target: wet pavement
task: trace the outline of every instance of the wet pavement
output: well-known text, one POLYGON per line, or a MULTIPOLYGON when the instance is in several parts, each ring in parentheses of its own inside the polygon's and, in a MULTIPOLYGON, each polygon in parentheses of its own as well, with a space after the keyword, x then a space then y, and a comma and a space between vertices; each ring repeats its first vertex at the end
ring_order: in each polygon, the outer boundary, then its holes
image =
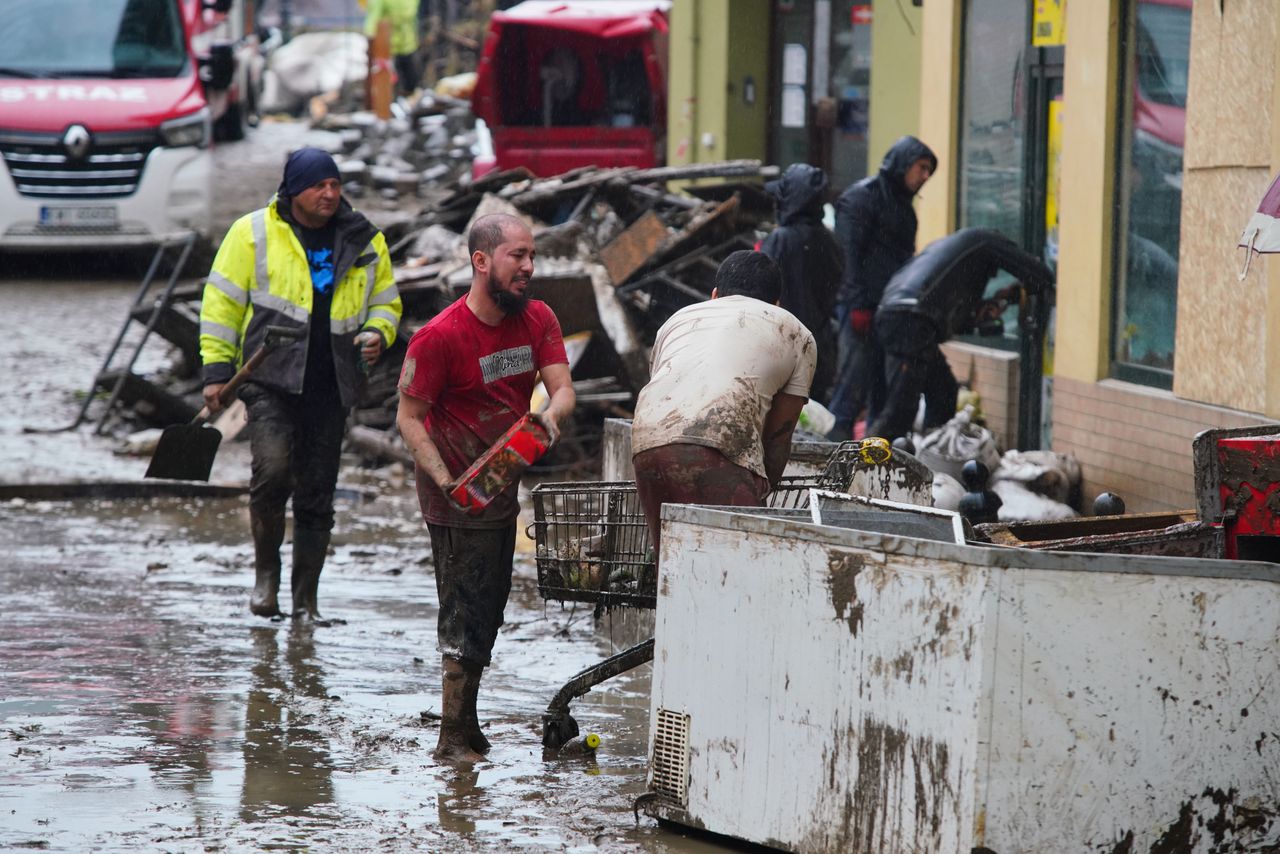
MULTIPOLYGON (((572 705, 583 731, 599 732, 604 742, 595 756, 543 755, 540 714, 565 679, 614 651, 587 608, 542 602, 525 541, 504 628, 481 690, 479 711, 494 747, 489 761, 464 770, 434 764, 440 671, 435 645, 436 598, 428 545, 411 486, 401 470, 361 470, 352 459, 343 471, 333 549, 320 586, 320 609, 346 623, 321 628, 253 618, 247 610, 251 560, 245 498, 0 502, 0 850, 87 851, 427 850, 720 851, 633 815, 633 800, 644 791, 649 666, 615 677, 572 705)), ((29 259, 0 267, 0 359, 7 382, 0 387, 0 484, 141 478, 147 459, 115 454, 121 436, 95 436, 92 421, 71 432, 31 433, 23 429, 70 424, 132 298, 144 266, 135 259, 29 259)), ((247 481, 247 446, 231 442, 220 449, 213 480, 247 481)), ((282 154, 259 147, 224 153, 275 177, 282 154)), ((164 346, 148 347, 138 368, 153 371, 171 357, 164 346)), ((266 133, 271 142, 298 138, 289 128, 266 133)))

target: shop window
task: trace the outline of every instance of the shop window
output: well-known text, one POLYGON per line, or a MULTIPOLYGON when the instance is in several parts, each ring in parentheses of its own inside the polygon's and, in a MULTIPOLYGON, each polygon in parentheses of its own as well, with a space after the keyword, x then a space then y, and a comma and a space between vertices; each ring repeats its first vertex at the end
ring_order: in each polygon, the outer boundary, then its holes
MULTIPOLYGON (((996 229, 1021 245, 1027 241, 1027 141, 1026 106, 1028 101, 1026 52, 1030 43, 1030 4, 1025 0, 968 0, 964 8, 958 180, 958 225, 996 229)), ((979 344, 1011 348, 1017 347, 1016 308, 1006 315, 1004 337, 967 339, 979 344)), ((1003 272, 993 279, 988 288, 990 294, 1012 281, 1003 272)))
POLYGON ((1129 4, 1123 47, 1126 56, 1120 132, 1121 147, 1117 192, 1113 349, 1113 373, 1116 377, 1166 387, 1172 387, 1181 201, 1192 0, 1136 0, 1129 4))

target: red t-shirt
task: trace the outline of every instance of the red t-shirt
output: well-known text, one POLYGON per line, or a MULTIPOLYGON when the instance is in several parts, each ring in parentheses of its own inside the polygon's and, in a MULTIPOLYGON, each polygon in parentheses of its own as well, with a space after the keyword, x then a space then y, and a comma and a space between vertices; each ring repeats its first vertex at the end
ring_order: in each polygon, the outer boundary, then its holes
MULTIPOLYGON (((545 365, 568 363, 559 322, 546 303, 531 299, 523 312, 506 316, 498 326, 490 326, 478 319, 466 304, 465 295, 434 318, 410 339, 399 383, 400 392, 432 404, 423 424, 453 477, 458 476, 488 449, 528 410, 538 371, 545 365)), ((505 527, 518 513, 518 484, 514 484, 479 514, 469 515, 456 511, 433 480, 420 469, 416 472, 416 485, 423 516, 428 523, 473 528, 505 527)))

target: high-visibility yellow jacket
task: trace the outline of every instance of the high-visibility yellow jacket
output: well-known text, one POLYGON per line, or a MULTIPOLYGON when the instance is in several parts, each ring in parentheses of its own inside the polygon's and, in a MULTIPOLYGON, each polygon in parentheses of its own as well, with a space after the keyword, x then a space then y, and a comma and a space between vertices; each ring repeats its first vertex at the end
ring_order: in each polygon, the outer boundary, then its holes
POLYGON ((391 22, 391 49, 393 54, 398 55, 413 53, 419 47, 418 23, 419 0, 368 0, 364 29, 365 35, 371 38, 376 35, 378 22, 385 18, 391 22))
MULTIPOLYGON (((268 326, 282 326, 304 332, 296 339, 276 348, 254 372, 251 380, 291 394, 302 393, 314 294, 310 267, 300 239, 273 200, 268 206, 241 217, 231 226, 218 251, 203 292, 200 319, 200 346, 205 384, 228 381, 245 359, 262 345, 268 326)), ((363 379, 355 337, 363 331, 378 331, 388 349, 395 341, 402 309, 385 238, 364 216, 353 210, 344 198, 335 217, 334 288, 329 320, 332 351, 342 406, 353 406, 360 393, 363 379)))

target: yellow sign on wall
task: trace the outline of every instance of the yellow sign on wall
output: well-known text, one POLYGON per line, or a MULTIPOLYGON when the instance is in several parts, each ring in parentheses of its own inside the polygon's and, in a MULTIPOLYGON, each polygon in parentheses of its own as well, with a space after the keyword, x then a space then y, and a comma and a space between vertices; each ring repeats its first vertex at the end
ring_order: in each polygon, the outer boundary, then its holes
POLYGON ((1065 10, 1066 0, 1034 0, 1033 12, 1032 45, 1038 47, 1065 45, 1065 10))

